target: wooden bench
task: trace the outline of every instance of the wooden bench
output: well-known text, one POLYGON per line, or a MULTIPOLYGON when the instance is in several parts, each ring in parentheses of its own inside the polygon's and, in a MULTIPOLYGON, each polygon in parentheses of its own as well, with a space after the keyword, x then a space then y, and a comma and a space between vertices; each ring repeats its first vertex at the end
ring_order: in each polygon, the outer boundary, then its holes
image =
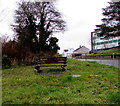
POLYGON ((38 58, 37 61, 37 66, 35 66, 35 68, 39 74, 41 72, 40 68, 43 67, 60 67, 64 70, 66 71, 67 61, 67 57, 53 57, 49 58, 38 58))

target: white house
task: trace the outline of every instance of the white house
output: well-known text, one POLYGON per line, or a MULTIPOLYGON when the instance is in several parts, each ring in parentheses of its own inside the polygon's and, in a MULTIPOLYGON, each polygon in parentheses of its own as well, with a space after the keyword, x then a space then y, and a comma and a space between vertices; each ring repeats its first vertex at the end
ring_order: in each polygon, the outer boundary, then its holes
POLYGON ((68 49, 65 49, 62 54, 63 58, 64 57, 72 58, 72 56, 74 49, 72 48, 68 49))
POLYGON ((82 55, 89 54, 89 50, 90 51, 87 47, 83 46, 81 46, 75 50, 74 49, 74 53, 73 51, 74 55, 82 55))

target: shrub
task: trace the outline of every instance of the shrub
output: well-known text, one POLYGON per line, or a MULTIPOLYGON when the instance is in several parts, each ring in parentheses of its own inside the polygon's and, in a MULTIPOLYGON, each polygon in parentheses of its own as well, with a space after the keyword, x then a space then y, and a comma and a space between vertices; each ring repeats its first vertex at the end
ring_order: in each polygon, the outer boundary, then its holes
POLYGON ((11 66, 11 62, 10 58, 6 55, 3 55, 2 58, 2 68, 4 69, 12 67, 11 66))
POLYGON ((120 94, 118 93, 115 93, 111 94, 109 97, 108 95, 108 100, 113 103, 118 104, 120 104, 120 94))

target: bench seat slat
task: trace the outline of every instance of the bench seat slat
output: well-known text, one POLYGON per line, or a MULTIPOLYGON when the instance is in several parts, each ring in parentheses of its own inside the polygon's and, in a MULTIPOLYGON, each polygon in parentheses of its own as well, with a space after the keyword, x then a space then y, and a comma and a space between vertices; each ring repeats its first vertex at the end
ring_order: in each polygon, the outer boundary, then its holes
POLYGON ((35 66, 35 70, 36 69, 39 71, 41 67, 60 67, 65 69, 66 71, 66 68, 65 68, 67 65, 67 57, 54 57, 50 58, 38 58, 37 60, 37 64, 39 65, 35 66))
POLYGON ((42 61, 44 62, 38 62, 41 64, 55 64, 56 63, 57 64, 62 63, 66 64, 68 62, 62 61, 58 62, 60 61, 56 62, 52 62, 48 61, 46 62, 42 61))
POLYGON ((40 67, 66 67, 68 65, 37 65, 40 67))

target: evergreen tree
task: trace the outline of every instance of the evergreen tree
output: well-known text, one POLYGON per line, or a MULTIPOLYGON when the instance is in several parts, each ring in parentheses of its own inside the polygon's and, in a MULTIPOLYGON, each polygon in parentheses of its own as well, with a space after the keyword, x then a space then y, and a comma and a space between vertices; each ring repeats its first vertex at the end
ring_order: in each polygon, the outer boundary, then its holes
POLYGON ((57 53, 57 51, 61 48, 57 45, 58 39, 55 37, 51 37, 50 40, 49 49, 55 53, 57 53))
POLYGON ((120 36, 120 1, 118 2, 109 2, 110 5, 105 8, 103 8, 103 15, 106 17, 102 19, 102 22, 104 22, 100 25, 95 25, 97 26, 97 30, 96 28, 95 31, 96 32, 98 36, 104 36, 105 38, 114 37, 120 36))

